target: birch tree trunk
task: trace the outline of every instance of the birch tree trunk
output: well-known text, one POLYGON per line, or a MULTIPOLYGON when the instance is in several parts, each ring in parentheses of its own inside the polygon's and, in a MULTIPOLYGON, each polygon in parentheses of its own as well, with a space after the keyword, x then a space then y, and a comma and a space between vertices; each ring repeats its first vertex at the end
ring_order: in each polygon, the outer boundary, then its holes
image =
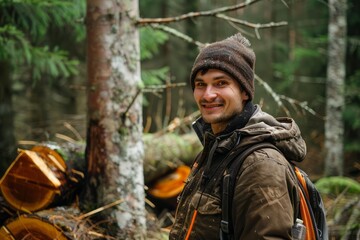
POLYGON ((345 71, 346 39, 346 10, 347 0, 329 0, 328 4, 329 6, 328 49, 327 87, 326 117, 325 130, 325 147, 326 151, 325 168, 325 175, 343 175, 343 146, 344 126, 342 117, 344 106, 344 93, 345 71))
POLYGON ((142 122, 142 99, 138 89, 140 85, 139 36, 135 23, 138 16, 138 0, 87 0, 87 22, 88 86, 88 128, 86 158, 88 175, 85 199, 88 203, 96 203, 96 207, 100 207, 120 199, 125 200, 121 205, 103 213, 113 225, 116 233, 116 239, 144 239, 146 229, 144 195, 143 161, 142 122))

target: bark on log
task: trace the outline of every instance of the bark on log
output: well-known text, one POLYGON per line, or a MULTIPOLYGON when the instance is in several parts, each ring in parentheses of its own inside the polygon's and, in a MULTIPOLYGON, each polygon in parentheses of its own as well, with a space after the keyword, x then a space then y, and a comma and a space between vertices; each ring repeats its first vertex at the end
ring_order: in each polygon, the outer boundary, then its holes
MULTIPOLYGON (((154 134, 146 134, 143 136, 145 156, 144 157, 144 170, 145 184, 148 184, 181 165, 190 165, 202 148, 202 146, 195 133, 183 134, 181 135, 170 133, 160 135, 154 134)), ((52 143, 52 147, 56 149, 66 161, 68 168, 73 169, 77 169, 84 172, 85 167, 84 156, 80 154, 85 151, 85 147, 83 143, 67 143, 69 142, 56 146, 52 143)))
POLYGON ((157 136, 154 134, 149 134, 144 136, 145 149, 144 172, 145 180, 145 184, 149 184, 160 177, 166 174, 170 171, 182 165, 191 165, 192 162, 201 149, 202 148, 201 144, 195 134, 183 134, 185 135, 167 134, 157 136))
MULTIPOLYGON (((144 157, 144 170, 145 184, 148 184, 169 172, 182 165, 190 165, 202 148, 202 146, 196 135, 193 133, 179 135, 171 133, 170 133, 160 135, 154 134, 146 134, 143 136, 145 156, 144 157)), ((85 163, 84 156, 80 154, 85 152, 85 147, 83 143, 66 143, 56 146, 53 142, 51 147, 61 154, 69 169, 76 169, 80 171, 85 171, 85 163)))

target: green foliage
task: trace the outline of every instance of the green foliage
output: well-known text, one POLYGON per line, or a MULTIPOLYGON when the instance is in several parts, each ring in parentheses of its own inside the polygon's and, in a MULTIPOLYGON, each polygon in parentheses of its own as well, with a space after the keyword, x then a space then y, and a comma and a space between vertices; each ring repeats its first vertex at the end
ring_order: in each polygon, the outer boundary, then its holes
POLYGON ((22 31, 18 30, 15 26, 11 25, 5 25, 1 27, 0 28, 0 61, 6 60, 7 59, 11 61, 11 57, 14 55, 14 51, 16 51, 19 47, 24 50, 24 55, 25 59, 29 58, 29 44, 22 31))
MULTIPOLYGON (((155 57, 159 52, 159 47, 163 44, 168 40, 168 35, 161 31, 155 30, 150 27, 145 27, 140 29, 140 42, 141 56, 141 60, 148 60, 155 57)), ((153 85, 160 84, 165 81, 169 74, 169 67, 162 67, 160 68, 147 70, 143 69, 141 74, 144 85, 153 85)))
POLYGON ((356 154, 360 153, 360 105, 360 80, 359 82, 360 74, 360 31, 358 27, 360 23, 360 18, 355 9, 359 9, 360 5, 360 2, 355 0, 350 0, 348 3, 348 25, 347 54, 346 73, 347 75, 345 91, 345 101, 346 101, 344 113, 345 133, 345 151, 356 154))
MULTIPOLYGON (((53 77, 60 77, 58 76, 68 77, 77 73, 78 60, 69 60, 67 52, 56 48, 50 50, 48 46, 40 47, 32 46, 29 41, 25 38, 24 33, 15 27, 10 25, 5 26, 0 28, 0 61, 7 60, 11 66, 22 66, 27 65, 28 67, 32 66, 32 76, 34 80, 40 79, 42 74, 46 74, 53 77)), ((19 74, 25 69, 19 67, 18 72, 19 74)))
POLYGON ((41 75, 45 74, 49 75, 53 77, 58 77, 62 76, 66 78, 70 76, 70 75, 74 75, 78 73, 77 67, 79 62, 78 60, 70 60, 68 57, 68 52, 55 48, 51 50, 46 46, 39 48, 32 48, 31 55, 34 59, 32 62, 34 67, 32 72, 34 79, 40 79, 41 75))
POLYGON ((168 77, 169 71, 169 67, 162 67, 164 68, 154 69, 150 70, 142 71, 142 78, 146 86, 147 85, 155 85, 160 84, 168 77))
POLYGON ((85 13, 85 0, 71 1, 70 0, 64 1, 20 0, 15 1, 3 0, 0 4, 0 61, 4 61, 12 67, 14 73, 21 76, 27 73, 31 68, 31 75, 34 80, 38 79, 43 75, 54 78, 59 77, 68 77, 77 73, 78 61, 71 59, 66 51, 56 46, 52 46, 48 39, 51 34, 48 32, 52 29, 60 29, 69 25, 73 26, 74 40, 83 40, 85 35, 84 27, 80 24, 74 24, 74 22, 83 17, 85 13))
POLYGON ((346 107, 344 116, 345 120, 345 121, 349 120, 348 124, 353 129, 351 130, 360 129, 360 110, 358 106, 359 106, 360 102, 360 85, 359 81, 360 75, 360 70, 358 70, 355 74, 351 76, 347 79, 347 83, 346 87, 345 92, 346 107))
MULTIPOLYGON (((67 0, 63 1, 59 0, 48 1, 36 0, 20 0, 14 1, 6 0, 0 2, 0 16, 2 16, 1 22, 16 26, 23 31, 27 33, 36 40, 41 40, 46 35, 47 31, 51 26, 58 27, 62 27, 79 19, 85 15, 85 1, 81 0, 67 0)), ((76 23, 72 25, 76 28, 76 23)))
POLYGON ((360 76, 360 70, 357 70, 354 75, 348 77, 345 92, 345 101, 346 101, 344 113, 343 115, 346 128, 346 132, 345 133, 347 137, 345 141, 345 150, 348 151, 360 152, 360 107, 359 109, 360 103, 360 84, 359 80, 360 76))
MULTIPOLYGON (((307 87, 314 83, 319 83, 319 79, 326 78, 327 54, 327 45, 328 9, 327 5, 320 1, 305 1, 298 10, 293 11, 289 20, 289 35, 284 38, 285 41, 278 41, 276 44, 276 58, 280 60, 274 65, 275 78, 277 85, 275 89, 280 92, 285 92, 288 94, 294 87, 294 85, 307 87), (307 86, 303 85, 306 81, 307 86)), ((317 109, 323 109, 322 102, 323 104, 326 95, 318 93, 325 93, 325 91, 318 91, 316 94, 316 100, 312 99, 311 103, 311 107, 317 111, 317 109)), ((298 5, 294 2, 292 8, 298 5)), ((305 92, 302 97, 307 97, 305 92)), ((323 85, 316 85, 319 87, 325 86, 323 85)))
MULTIPOLYGON (((319 37, 313 37, 306 40, 303 44, 298 46, 294 48, 292 54, 294 58, 290 61, 279 62, 274 64, 274 70, 276 74, 276 77, 278 77, 282 80, 278 86, 280 91, 284 91, 291 87, 300 72, 302 76, 306 76, 312 78, 325 77, 325 73, 324 69, 327 63, 326 50, 327 38, 323 36, 319 37)), ((288 54, 289 50, 284 44, 277 44, 278 50, 282 56, 288 54)), ((287 59, 285 56, 283 59, 287 59)))
MULTIPOLYGON (((289 43, 283 43, 280 41, 276 43, 277 52, 276 53, 279 59, 286 59, 274 64, 275 76, 277 83, 276 90, 284 92, 292 89, 294 85, 302 76, 306 76, 309 83, 320 83, 315 79, 325 79, 327 71, 328 25, 328 14, 329 10, 324 2, 318 1, 307 1, 305 4, 305 10, 301 15, 303 19, 296 18, 296 40, 293 44, 289 43)), ((345 96, 346 103, 344 113, 345 134, 344 139, 346 152, 360 152, 360 94, 359 96, 360 88, 360 70, 360 31, 358 27, 360 22, 360 18, 355 9, 359 9, 360 2, 356 0, 348 0, 347 22, 348 26, 346 65, 345 96)), ((324 108, 325 97, 325 85, 315 85, 324 89, 318 93, 311 103, 313 108, 319 110, 324 108)))
POLYGON ((328 177, 319 179, 315 184, 316 188, 323 194, 332 194, 337 195, 343 192, 345 192, 351 194, 360 194, 360 183, 352 179, 345 177, 335 176, 333 177, 328 177))
POLYGON ((140 29, 140 42, 141 56, 141 60, 145 60, 151 58, 159 52, 159 47, 160 45, 165 43, 168 39, 168 35, 163 32, 154 29, 150 27, 144 27, 140 29))

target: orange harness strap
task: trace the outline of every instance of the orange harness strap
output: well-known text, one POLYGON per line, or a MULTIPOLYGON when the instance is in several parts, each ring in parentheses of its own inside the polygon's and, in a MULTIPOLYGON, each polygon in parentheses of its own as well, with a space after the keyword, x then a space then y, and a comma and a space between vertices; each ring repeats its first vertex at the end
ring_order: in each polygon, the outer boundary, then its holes
POLYGON ((193 214, 189 228, 185 238, 185 240, 188 240, 194 224, 195 222, 195 220, 197 215, 197 211, 196 208, 193 214))
POLYGON ((306 227, 306 240, 315 240, 316 236, 314 230, 314 226, 312 220, 311 215, 308 208, 306 198, 308 198, 309 194, 307 189, 305 180, 299 170, 295 166, 295 172, 303 188, 306 195, 305 197, 304 194, 301 188, 299 186, 300 200, 300 214, 304 224, 306 227))
POLYGON ((297 176, 297 177, 301 184, 305 192, 307 200, 308 198, 309 200, 309 195, 305 179, 304 178, 300 171, 297 167, 293 167, 295 168, 295 172, 297 176))

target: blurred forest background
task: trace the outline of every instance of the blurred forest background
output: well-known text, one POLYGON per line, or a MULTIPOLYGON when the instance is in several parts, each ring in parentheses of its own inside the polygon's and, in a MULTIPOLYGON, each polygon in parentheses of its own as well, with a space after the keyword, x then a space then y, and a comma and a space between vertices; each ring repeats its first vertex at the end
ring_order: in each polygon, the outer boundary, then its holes
MULTIPOLYGON (((1 172, 16 156, 16 149, 24 143, 64 140, 62 135, 76 138, 65 124, 70 124, 79 134, 78 138, 85 139, 86 131, 86 37, 84 20, 85 14, 85 1, 50 1, 25 3, 8 1, 1 1, 0 10, 0 77, 1 81, 0 90, 0 142, 1 172)), ((301 128, 309 149, 307 160, 303 166, 309 174, 317 178, 323 174, 324 158, 324 119, 325 115, 328 19, 328 7, 326 1, 291 0, 293 1, 261 1, 249 7, 230 13, 230 15, 251 23, 287 22, 287 26, 259 29, 258 36, 252 27, 236 26, 212 17, 205 17, 169 24, 200 42, 205 43, 222 39, 240 31, 248 37, 257 55, 256 72, 258 76, 271 86, 276 93, 296 100, 310 108, 313 112, 306 111, 297 105, 296 109, 285 100, 291 117, 295 118, 301 128)), ((162 92, 149 91, 144 93, 144 132, 156 132, 161 130, 177 117, 182 118, 196 111, 188 81, 188 77, 194 59, 199 51, 195 45, 150 27, 141 27, 142 78, 145 85, 150 86, 171 83, 185 83, 186 87, 175 87, 162 92)), ((345 151, 344 166, 344 175, 358 177, 359 171, 360 141, 360 48, 360 14, 360 2, 352 0, 348 2, 347 21, 347 39, 345 105, 344 117, 345 129, 344 147, 345 151)), ((184 13, 208 10, 241 2, 233 0, 225 1, 198 1, 178 0, 174 1, 152 0, 140 0, 140 17, 163 17, 176 16, 184 13)), ((261 104, 266 111, 277 116, 288 114, 281 109, 263 86, 257 85, 254 102, 261 104)), ((181 131, 192 131, 189 127, 181 131)))
MULTIPOLYGON (((14 1, 0 0, 0 177, 9 165, 16 157, 18 148, 45 141, 85 141, 87 124, 86 91, 86 49, 85 0, 63 1, 14 1)), ((237 25, 211 17, 205 17, 168 24, 196 40, 203 43, 220 40, 240 31, 250 40, 257 56, 256 73, 263 80, 278 94, 282 96, 288 112, 278 106, 274 99, 262 85, 257 84, 254 102, 262 105, 264 110, 276 116, 291 115, 299 125, 308 146, 308 155, 301 167, 315 180, 323 176, 325 152, 324 143, 324 134, 326 95, 326 80, 329 13, 327 1, 319 0, 303 0, 271 1, 265 0, 246 8, 229 13, 229 15, 251 23, 287 22, 286 26, 260 29, 257 33, 253 28, 237 25), (286 96, 299 102, 293 103, 287 101, 286 96)), ((198 52, 197 46, 155 28, 141 26, 141 53, 142 79, 145 85, 143 110, 144 132, 155 133, 163 130, 175 119, 181 119, 194 113, 196 109, 188 79, 192 64, 198 52), (164 89, 160 86, 174 83, 180 86, 164 89), (164 91, 157 91, 158 87, 164 91)), ((360 169, 360 2, 356 0, 348 0, 347 21, 347 40, 345 94, 345 109, 343 115, 345 129, 344 142, 344 175, 359 181, 360 169)), ((189 12, 203 11, 238 3, 243 1, 193 0, 139 0, 141 18, 155 18, 176 16, 189 12)), ((180 134, 192 132, 189 124, 175 131, 180 134)))

